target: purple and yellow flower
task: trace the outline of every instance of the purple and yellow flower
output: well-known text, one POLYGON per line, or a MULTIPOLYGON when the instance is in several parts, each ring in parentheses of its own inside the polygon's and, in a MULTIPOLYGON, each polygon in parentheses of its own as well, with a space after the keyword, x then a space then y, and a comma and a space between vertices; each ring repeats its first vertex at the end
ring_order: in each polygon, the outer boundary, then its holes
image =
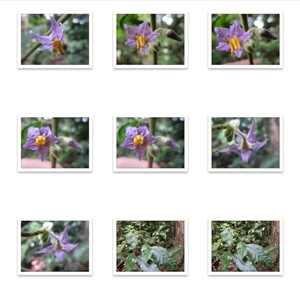
POLYGON ((44 127, 40 128, 30 127, 28 130, 27 139, 26 143, 23 146, 23 148, 28 149, 35 151, 40 155, 41 161, 44 161, 47 154, 49 150, 50 146, 52 146, 59 142, 61 140, 54 135, 53 135, 50 128, 48 127, 44 127))
POLYGON ((68 235, 67 230, 68 226, 66 226, 61 236, 57 236, 51 231, 49 232, 50 236, 50 241, 52 245, 49 246, 35 253, 37 255, 50 253, 54 255, 58 261, 59 262, 61 262, 66 253, 67 253, 75 249, 78 245, 79 244, 72 244, 68 242, 68 235))
POLYGON ((38 49, 42 51, 54 49, 58 54, 64 54, 64 49, 63 45, 64 33, 62 26, 58 24, 54 17, 50 14, 51 30, 51 34, 48 36, 41 36, 35 33, 31 30, 29 30, 30 35, 36 39, 36 40, 42 44, 42 48, 38 49))
POLYGON ((122 148, 126 148, 132 150, 138 155, 138 159, 141 160, 147 150, 147 147, 153 144, 159 140, 151 134, 146 126, 142 126, 136 127, 128 126, 126 129, 126 137, 124 141, 121 145, 122 148))
POLYGON ((246 32, 242 29, 237 21, 234 21, 234 22, 230 27, 229 29, 225 28, 215 28, 214 30, 217 36, 219 44, 216 48, 216 50, 223 51, 230 51, 232 55, 236 55, 236 57, 240 58, 242 54, 244 46, 245 43, 252 37, 253 33, 251 32, 246 32))
POLYGON ((152 43, 159 35, 160 37, 160 33, 156 32, 153 32, 150 28, 146 20, 142 23, 137 27, 132 26, 125 24, 124 23, 124 27, 126 31, 128 40, 125 43, 125 45, 133 47, 136 47, 137 51, 142 51, 145 55, 149 49, 151 41, 152 43))
POLYGON ((258 142, 256 139, 255 127, 255 123, 253 119, 249 132, 245 134, 239 130, 237 126, 234 126, 234 130, 236 134, 236 140, 237 144, 230 146, 227 148, 217 151, 220 153, 225 153, 232 152, 238 154, 242 159, 243 163, 248 163, 249 160, 253 153, 254 153, 264 146, 267 143, 268 139, 266 139, 262 142, 258 142))

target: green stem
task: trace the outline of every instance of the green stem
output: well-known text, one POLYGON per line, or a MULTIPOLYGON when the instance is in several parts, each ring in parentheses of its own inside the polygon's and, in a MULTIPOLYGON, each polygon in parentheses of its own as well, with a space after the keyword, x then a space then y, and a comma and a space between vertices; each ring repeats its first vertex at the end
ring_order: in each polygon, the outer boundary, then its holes
MULTIPOLYGON (((149 130, 151 134, 155 136, 155 130, 156 122, 157 118, 149 118, 149 130)), ((153 164, 153 157, 150 155, 148 155, 148 168, 152 168, 153 164)))
POLYGON ((38 231, 30 232, 21 232, 21 236, 24 237, 31 237, 39 235, 44 233, 44 230, 36 230, 38 231))
MULTIPOLYGON (((38 42, 32 46, 21 58, 21 64, 23 64, 26 59, 37 49, 41 46, 41 43, 38 43, 38 42)), ((58 23, 62 23, 62 24, 73 15, 71 14, 63 14, 57 21, 58 23)), ((51 30, 48 30, 45 34, 45 36, 48 36, 51 32, 51 30)))
MULTIPOLYGON (((53 135, 58 136, 58 130, 59 118, 52 118, 52 131, 53 135)), ((53 155, 50 155, 51 161, 51 168, 56 168, 56 164, 57 160, 53 155)))
POLYGON ((212 128, 212 132, 223 130, 228 128, 228 124, 221 124, 219 125, 213 125, 212 128))
MULTIPOLYGON (((243 29, 246 33, 249 29, 248 22, 247 14, 240 14, 241 21, 243 26, 243 29)), ((247 53, 249 61, 249 64, 252 65, 254 64, 253 59, 253 54, 248 52, 247 53)))
MULTIPOLYGON (((150 15, 151 17, 151 23, 152 31, 155 31, 156 29, 156 14, 152 14, 150 15)), ((153 51, 153 64, 156 65, 157 65, 157 59, 158 61, 157 52, 155 51, 153 51)))

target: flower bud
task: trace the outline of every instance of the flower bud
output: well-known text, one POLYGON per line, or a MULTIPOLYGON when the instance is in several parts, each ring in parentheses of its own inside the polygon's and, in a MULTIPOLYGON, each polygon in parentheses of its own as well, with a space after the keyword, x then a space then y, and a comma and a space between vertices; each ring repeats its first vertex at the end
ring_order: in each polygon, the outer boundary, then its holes
POLYGON ((158 137, 163 144, 167 146, 175 149, 179 149, 181 147, 178 144, 174 142, 171 138, 167 137, 158 137))
POLYGON ((277 40, 278 38, 278 37, 267 29, 265 28, 261 28, 260 30, 259 28, 258 35, 264 38, 272 39, 273 40, 277 40))
POLYGON ((170 29, 162 28, 158 28, 154 31, 160 33, 164 36, 168 38, 170 38, 174 40, 182 42, 182 38, 174 31, 170 29))
POLYGON ((157 158, 159 154, 160 150, 159 150, 158 146, 157 146, 154 144, 153 144, 147 147, 147 154, 153 157, 153 158, 157 158))
POLYGON ((83 147, 73 139, 68 137, 58 137, 68 146, 70 146, 79 150, 81 150, 83 147))
POLYGON ((60 158, 62 154, 62 150, 60 146, 56 144, 50 147, 50 155, 55 158, 58 159, 60 158))

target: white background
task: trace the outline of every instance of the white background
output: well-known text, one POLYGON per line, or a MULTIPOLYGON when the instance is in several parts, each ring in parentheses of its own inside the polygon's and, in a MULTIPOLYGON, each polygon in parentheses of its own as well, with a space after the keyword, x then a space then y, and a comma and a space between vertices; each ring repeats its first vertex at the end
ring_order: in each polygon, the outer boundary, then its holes
POLYGON ((284 299, 290 295, 298 295, 298 250, 300 246, 298 230, 298 203, 299 136, 298 132, 299 70, 299 1, 155 1, 151 2, 141 1, 0 1, 1 115, 0 137, 1 178, 0 241, 0 266, 1 298, 6 299, 133 299, 231 299, 235 298, 252 299, 284 299), (189 116, 189 172, 168 174, 112 173, 112 115, 154 115, 158 112, 176 116, 184 114, 189 116), (207 115, 224 116, 245 114, 250 115, 284 115, 284 173, 234 174, 207 173, 207 115), (17 173, 17 115, 48 116, 58 113, 68 115, 94 115, 94 142, 93 173, 83 174, 65 174, 17 173), (112 277, 112 219, 180 219, 189 218, 189 275, 184 277, 112 277), (189 68, 185 70, 112 70, 113 11, 146 12, 150 9, 159 12, 189 12, 188 36, 189 68), (208 218, 217 219, 284 219, 284 275, 276 277, 212 277, 207 276, 208 218), (69 12, 71 11, 93 11, 93 70, 17 70, 17 12, 69 12), (92 218, 94 227, 93 277, 74 277, 17 276, 17 221, 18 217, 32 219, 77 219, 92 218), (207 70, 207 58, 210 47, 207 43, 208 27, 208 12, 266 12, 284 11, 283 29, 284 33, 284 70, 207 70))

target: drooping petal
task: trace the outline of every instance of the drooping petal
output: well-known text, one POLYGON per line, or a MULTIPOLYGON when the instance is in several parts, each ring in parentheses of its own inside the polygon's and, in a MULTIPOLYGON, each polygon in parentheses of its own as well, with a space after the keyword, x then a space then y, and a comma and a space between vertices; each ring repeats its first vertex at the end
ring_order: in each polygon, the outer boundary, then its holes
POLYGON ((261 148, 267 143, 269 139, 265 139, 263 142, 258 142, 258 141, 253 144, 252 143, 252 147, 253 151, 256 151, 261 148))
POLYGON ((252 123, 250 128, 248 132, 246 137, 248 141, 252 142, 250 143, 255 143, 257 141, 256 138, 255 127, 255 123, 253 119, 252 122, 252 123))
POLYGON ((34 253, 38 255, 39 254, 53 253, 54 251, 54 247, 55 246, 51 245, 47 247, 42 249, 43 250, 41 250, 34 253))
POLYGON ((51 34, 52 38, 52 41, 56 36, 56 38, 60 40, 60 41, 63 40, 64 36, 64 34, 62 26, 60 26, 52 15, 50 15, 51 28, 52 32, 51 34))
POLYGON ((54 253, 55 256, 58 262, 62 262, 62 260, 64 256, 66 253, 65 251, 61 250, 56 250, 54 253))
POLYGON ((61 242, 63 244, 67 243, 68 239, 68 235, 67 231, 68 227, 67 224, 62 234, 59 238, 59 239, 61 242))
POLYGON ((78 245, 79 244, 72 244, 68 243, 64 245, 64 250, 67 252, 69 252, 75 249, 78 245))
POLYGON ((253 153, 253 151, 248 149, 249 150, 240 150, 240 153, 239 154, 242 159, 242 160, 244 163, 248 163, 248 162, 250 158, 253 153))
POLYGON ((29 30, 30 35, 36 39, 38 41, 43 44, 47 44, 48 45, 52 43, 51 37, 49 36, 42 36, 38 35, 31 30, 29 30))

